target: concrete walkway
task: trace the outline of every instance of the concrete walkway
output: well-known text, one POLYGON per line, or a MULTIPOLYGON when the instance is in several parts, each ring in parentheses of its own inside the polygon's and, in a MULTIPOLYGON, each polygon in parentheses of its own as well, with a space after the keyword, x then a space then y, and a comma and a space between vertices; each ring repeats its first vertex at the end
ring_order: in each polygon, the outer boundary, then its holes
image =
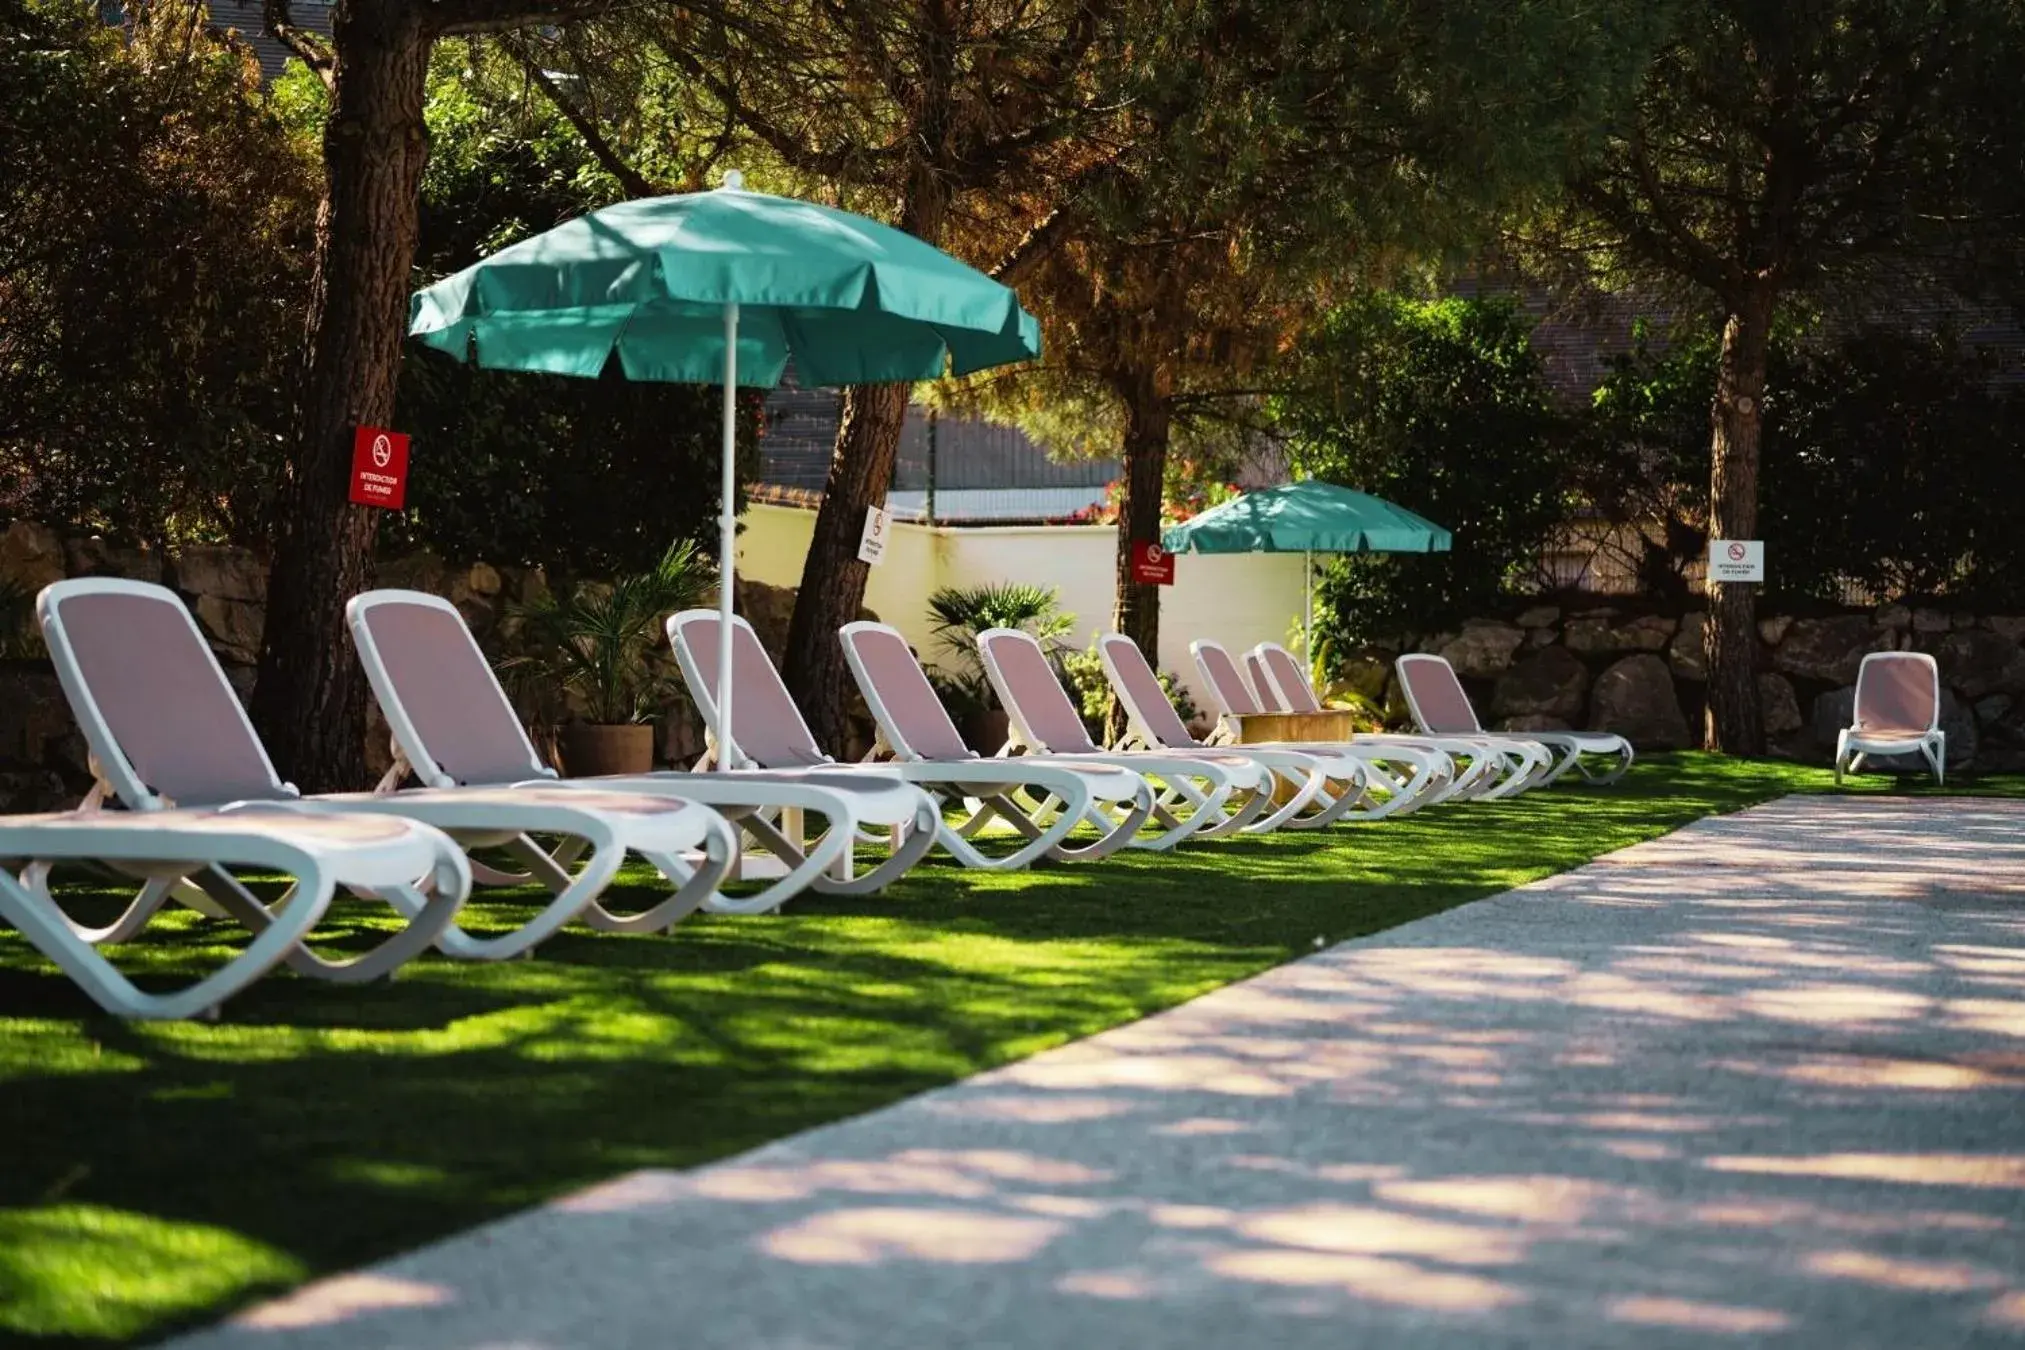
POLYGON ((1928 1347, 2025 1341, 2025 803, 1793 798, 1613 855, 1576 872, 1340 947, 1137 1024, 695 1173, 643 1172, 359 1274, 329 1280, 180 1344, 190 1348, 535 1347, 1305 1347, 1802 1345, 1928 1347))

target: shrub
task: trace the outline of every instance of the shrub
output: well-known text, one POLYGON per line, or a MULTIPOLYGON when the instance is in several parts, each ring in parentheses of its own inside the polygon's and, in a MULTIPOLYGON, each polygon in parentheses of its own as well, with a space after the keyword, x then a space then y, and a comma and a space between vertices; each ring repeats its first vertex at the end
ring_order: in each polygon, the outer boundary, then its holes
POLYGON ((997 710, 1000 703, 985 674, 977 646, 978 635, 992 628, 1010 628, 1030 632, 1053 657, 1061 647, 1061 639, 1074 623, 1073 616, 1061 613, 1057 589, 1030 584, 1006 582, 967 587, 942 587, 929 596, 929 608, 940 653, 946 660, 930 673, 938 693, 954 717, 997 710))
POLYGON ((1490 606, 1530 575, 1543 546, 1570 510, 1566 420, 1552 409, 1527 322, 1508 302, 1449 299, 1424 303, 1381 294, 1337 309, 1305 342, 1300 360, 1304 393, 1277 399, 1272 412, 1297 470, 1377 495, 1431 518, 1454 533, 1453 552, 1427 555, 1357 555, 1330 561, 1320 584, 1319 634, 1339 648, 1441 626, 1490 606))

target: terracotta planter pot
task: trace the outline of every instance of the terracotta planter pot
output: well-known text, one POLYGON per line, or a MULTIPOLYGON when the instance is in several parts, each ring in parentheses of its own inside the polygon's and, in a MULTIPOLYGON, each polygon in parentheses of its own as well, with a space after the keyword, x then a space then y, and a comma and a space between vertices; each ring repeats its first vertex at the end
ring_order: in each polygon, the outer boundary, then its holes
POLYGON ((962 719, 959 729, 966 744, 979 755, 992 756, 1009 740, 1009 715, 1001 709, 989 712, 972 713, 962 719))
POLYGON ((650 724, 605 725, 584 723, 571 723, 561 728, 558 737, 561 770, 566 777, 579 778, 619 774, 635 775, 653 772, 654 727, 650 724))

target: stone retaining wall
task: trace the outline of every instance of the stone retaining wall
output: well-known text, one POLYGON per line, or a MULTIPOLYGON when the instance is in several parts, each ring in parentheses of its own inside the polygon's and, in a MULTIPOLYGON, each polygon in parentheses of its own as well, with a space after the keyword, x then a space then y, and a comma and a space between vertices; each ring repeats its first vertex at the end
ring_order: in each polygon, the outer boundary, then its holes
MULTIPOLYGON (((1533 605, 1505 619, 1470 619, 1457 631, 1423 635, 1402 650, 1439 652, 1457 668, 1488 725, 1505 730, 1600 729, 1624 733, 1643 749, 1681 749, 1699 741, 1705 696, 1702 611, 1673 616, 1598 603, 1592 606, 1533 605)), ((1950 765, 1990 771, 2025 770, 2025 616, 1985 615, 1892 605, 1877 609, 1802 616, 1775 614, 1761 618, 1759 674, 1767 731, 1774 754, 1824 762, 1832 756, 1836 733, 1851 720, 1856 672, 1863 655, 1879 650, 1918 650, 1935 656, 1943 679, 1942 714, 1950 765)), ((1406 707, 1390 668, 1394 651, 1373 648, 1351 660, 1345 682, 1403 719, 1406 707)))

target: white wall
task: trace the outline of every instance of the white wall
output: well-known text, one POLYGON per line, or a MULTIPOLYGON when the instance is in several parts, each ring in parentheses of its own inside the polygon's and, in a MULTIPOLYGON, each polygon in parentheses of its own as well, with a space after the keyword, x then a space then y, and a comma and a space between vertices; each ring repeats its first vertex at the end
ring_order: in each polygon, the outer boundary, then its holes
MULTIPOLYGON (((901 632, 927 660, 936 657, 927 616, 927 597, 938 588, 1014 581, 1058 588, 1064 611, 1077 616, 1074 640, 1081 647, 1109 628, 1113 602, 1116 531, 1113 526, 1023 526, 960 528, 894 523, 883 562, 872 568, 865 605, 901 632)), ((1160 664, 1193 690, 1197 682, 1188 642, 1209 636, 1238 652, 1262 640, 1284 641, 1302 611, 1303 561, 1299 554, 1179 555, 1174 586, 1162 588, 1160 664)), ((772 586, 798 587, 814 523, 812 510, 755 502, 744 515, 737 564, 740 574, 772 586)))

